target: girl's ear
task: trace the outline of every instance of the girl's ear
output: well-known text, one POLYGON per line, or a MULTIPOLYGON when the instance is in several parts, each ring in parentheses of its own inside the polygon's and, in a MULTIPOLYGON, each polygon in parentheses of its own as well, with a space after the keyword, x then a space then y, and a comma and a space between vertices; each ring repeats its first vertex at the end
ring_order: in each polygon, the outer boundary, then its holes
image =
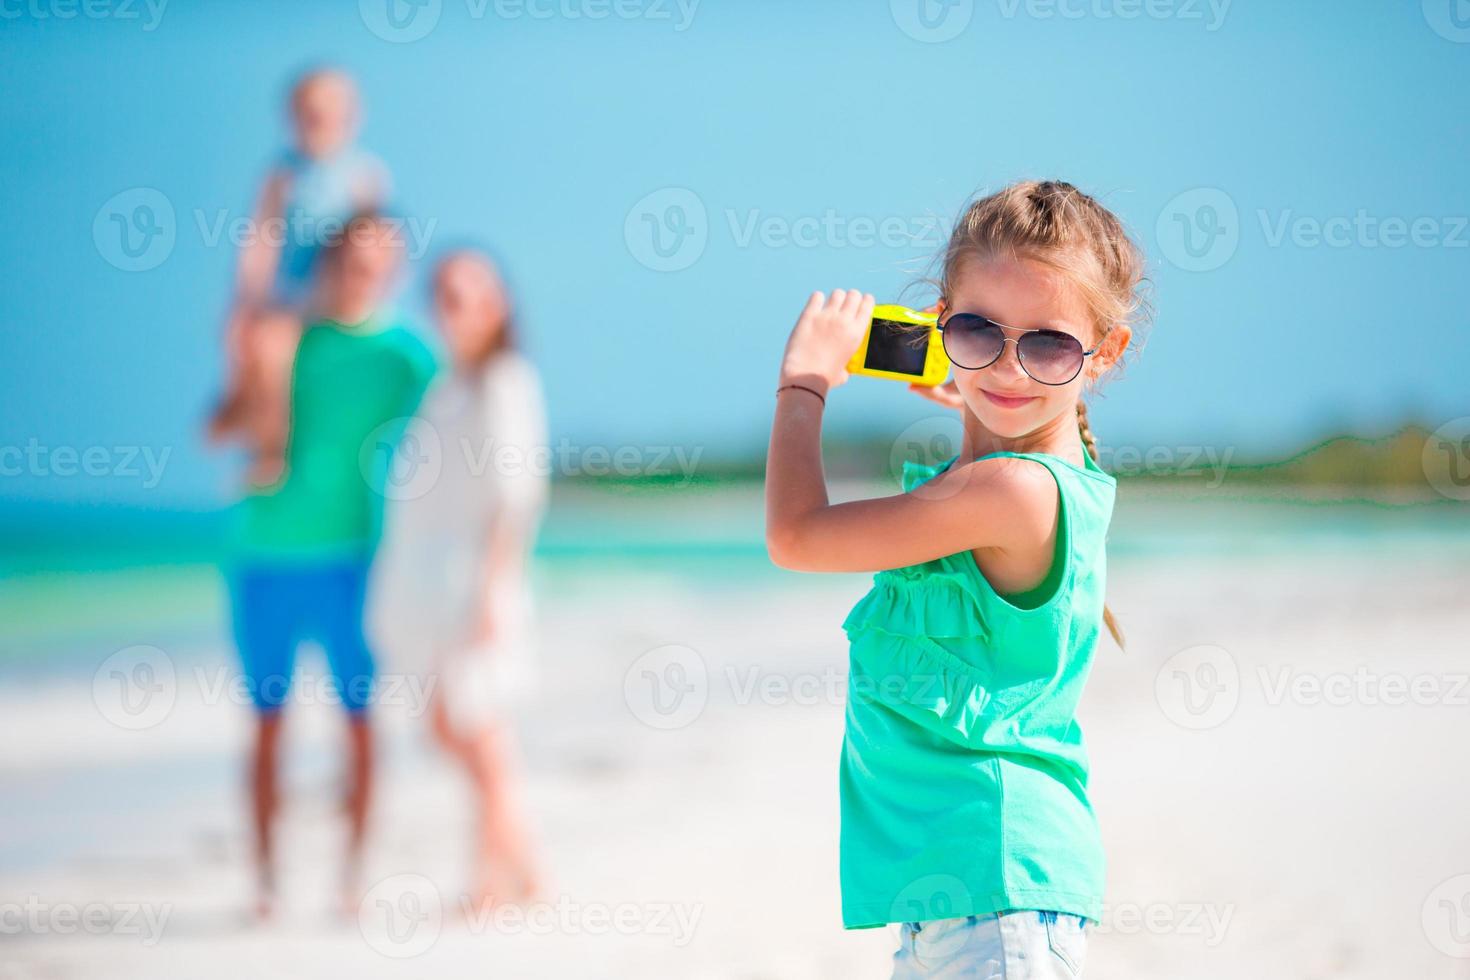
POLYGON ((1089 385, 1094 384, 1101 379, 1102 375, 1118 361, 1126 350, 1131 340, 1132 330, 1126 323, 1120 322, 1114 324, 1103 340, 1095 356, 1089 374, 1089 385))
POLYGON ((945 299, 941 298, 930 307, 921 312, 927 313, 931 313, 942 317, 946 308, 945 299))

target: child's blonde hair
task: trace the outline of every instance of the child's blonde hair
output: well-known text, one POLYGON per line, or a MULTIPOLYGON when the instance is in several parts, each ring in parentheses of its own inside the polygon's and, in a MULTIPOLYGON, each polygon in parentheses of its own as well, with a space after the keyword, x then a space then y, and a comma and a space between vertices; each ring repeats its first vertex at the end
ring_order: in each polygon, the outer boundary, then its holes
MULTIPOLYGON (((1049 181, 1021 181, 971 203, 957 221, 943 255, 939 287, 941 304, 948 309, 956 277, 966 260, 998 258, 1028 259, 1057 270, 1081 294, 1097 334, 1097 344, 1118 324, 1141 325, 1149 319, 1144 256, 1116 216, 1096 200, 1067 182, 1049 181)), ((1083 400, 1077 403, 1078 430, 1089 454, 1096 460, 1098 449, 1083 400)), ((1123 646, 1123 635, 1110 609, 1104 606, 1104 622, 1118 645, 1123 646)), ((1140 330, 1135 329, 1129 347, 1137 349, 1140 330)))

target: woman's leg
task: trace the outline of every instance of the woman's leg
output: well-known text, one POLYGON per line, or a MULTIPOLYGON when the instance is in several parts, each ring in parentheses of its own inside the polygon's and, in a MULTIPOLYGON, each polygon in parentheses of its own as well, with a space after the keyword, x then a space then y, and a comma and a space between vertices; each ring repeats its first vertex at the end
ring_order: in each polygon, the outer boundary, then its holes
POLYGON ((507 725, 487 721, 479 723, 472 732, 460 733, 452 720, 440 686, 431 705, 431 726, 438 741, 465 769, 473 792, 476 817, 475 843, 477 855, 476 900, 478 904, 503 900, 528 901, 535 897, 540 886, 521 794, 514 739, 507 725))

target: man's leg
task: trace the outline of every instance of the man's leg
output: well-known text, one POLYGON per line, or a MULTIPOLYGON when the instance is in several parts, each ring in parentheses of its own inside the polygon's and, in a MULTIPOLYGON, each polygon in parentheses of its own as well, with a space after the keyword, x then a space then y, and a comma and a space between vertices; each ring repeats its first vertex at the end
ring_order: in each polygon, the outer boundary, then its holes
POLYGON ((265 919, 272 914, 276 895, 274 828, 279 807, 278 782, 282 708, 289 692, 295 649, 292 600, 294 589, 279 573, 254 567, 235 571, 231 585, 235 638, 243 672, 257 715, 256 737, 249 762, 248 783, 257 880, 256 914, 265 919))
POLYGON ((375 748, 370 709, 376 673, 375 662, 364 633, 364 609, 368 575, 368 562, 364 560, 324 569, 316 606, 320 620, 320 634, 337 691, 348 714, 347 784, 344 802, 348 823, 346 861, 341 900, 345 911, 355 915, 360 895, 360 872, 375 779, 375 748))

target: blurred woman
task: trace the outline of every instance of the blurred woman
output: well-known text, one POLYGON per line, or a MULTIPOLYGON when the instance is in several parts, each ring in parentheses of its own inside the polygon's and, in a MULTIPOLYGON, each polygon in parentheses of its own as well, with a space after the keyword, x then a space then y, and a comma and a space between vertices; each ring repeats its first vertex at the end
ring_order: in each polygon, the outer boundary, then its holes
POLYGON ((543 394, 538 372, 517 347, 510 298, 494 264, 481 254, 460 251, 445 258, 436 269, 433 288, 437 322, 452 364, 428 395, 419 416, 418 452, 437 450, 442 467, 423 494, 398 501, 389 518, 383 565, 374 588, 374 625, 381 641, 399 666, 429 675, 429 716, 435 740, 463 767, 473 789, 477 814, 475 892, 476 901, 529 900, 538 890, 537 874, 520 794, 510 714, 532 689, 532 599, 527 577, 531 548, 548 499, 550 465, 543 394))

